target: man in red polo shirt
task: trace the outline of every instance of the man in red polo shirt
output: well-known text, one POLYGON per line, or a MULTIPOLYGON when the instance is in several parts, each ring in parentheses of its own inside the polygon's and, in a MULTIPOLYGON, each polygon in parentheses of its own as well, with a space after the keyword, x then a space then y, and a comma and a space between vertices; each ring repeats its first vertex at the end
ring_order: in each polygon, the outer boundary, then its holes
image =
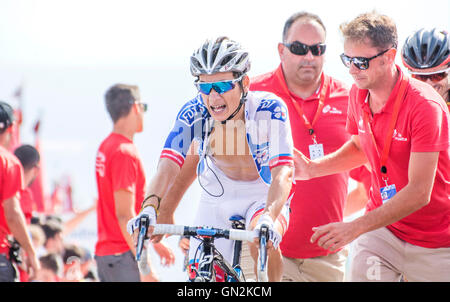
POLYGON ((26 253, 26 259, 29 269, 30 277, 33 278, 35 273, 39 270, 39 263, 26 227, 24 216, 21 210, 19 202, 19 193, 23 186, 23 171, 19 160, 8 150, 11 140, 12 127, 14 120, 13 111, 10 105, 4 102, 0 102, 0 281, 12 282, 17 280, 17 276, 16 271, 9 254, 9 242, 8 238, 11 234, 17 240, 26 253))
POLYGON ((403 276, 410 281, 450 281, 450 227, 450 206, 449 111, 443 99, 431 86, 417 80, 408 78, 395 63, 397 40, 396 24, 389 17, 375 13, 366 13, 341 26, 344 39, 344 53, 340 56, 355 81, 350 93, 347 129, 353 135, 350 141, 337 151, 319 160, 311 161, 297 152, 296 165, 297 178, 304 179, 347 170, 368 161, 372 168, 372 183, 366 214, 348 223, 333 223, 316 227, 311 241, 328 250, 338 249, 355 239, 349 281, 398 281, 403 276))
POLYGON ((14 154, 19 160, 23 168, 24 174, 24 182, 25 188, 21 192, 20 201, 21 207, 25 217, 27 224, 30 224, 31 219, 34 205, 33 194, 29 187, 37 177, 39 169, 39 165, 40 157, 38 150, 34 147, 30 145, 25 144, 20 146, 14 150, 14 154))
MULTIPOLYGON (((121 282, 156 281, 156 276, 152 274, 140 276, 135 256, 136 251, 132 239, 128 234, 126 228, 127 222, 140 211, 140 206, 145 196, 145 178, 144 169, 133 140, 135 134, 143 131, 143 115, 148 105, 141 103, 138 86, 119 84, 110 87, 105 96, 106 107, 112 119, 114 124, 112 133, 103 141, 98 150, 96 161, 96 175, 98 191, 97 219, 98 229, 98 239, 95 250, 97 266, 100 280, 107 282, 121 282)), ((162 243, 154 245, 156 251, 166 258, 168 264, 173 263, 173 254, 162 243)))
MULTIPOLYGON (((323 72, 326 30, 320 18, 313 14, 302 12, 293 15, 286 21, 283 32, 283 42, 277 45, 281 63, 277 70, 252 78, 250 89, 273 92, 284 100, 287 105, 291 123, 294 146, 312 159, 335 151, 351 137, 345 130, 347 116, 348 90, 343 83, 323 72)), ((348 173, 340 173, 311 180, 297 181, 294 196, 292 201, 289 227, 280 245, 283 256, 284 268, 283 281, 343 281, 347 251, 343 250, 331 252, 311 243, 309 239, 313 233, 312 228, 318 225, 342 221, 348 186, 348 173)))

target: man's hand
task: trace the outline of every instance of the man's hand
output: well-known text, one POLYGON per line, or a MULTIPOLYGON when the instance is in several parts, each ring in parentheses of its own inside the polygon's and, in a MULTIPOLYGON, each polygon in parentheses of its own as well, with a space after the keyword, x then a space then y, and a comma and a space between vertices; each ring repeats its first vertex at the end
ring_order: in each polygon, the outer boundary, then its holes
POLYGON ((40 263, 35 253, 33 251, 31 254, 27 254, 26 256, 27 272, 29 275, 29 279, 31 280, 35 279, 37 273, 40 269, 40 263))
POLYGON ((175 256, 172 250, 167 245, 162 242, 158 242, 160 243, 154 243, 153 246, 155 250, 159 256, 161 260, 161 265, 166 266, 170 266, 174 264, 175 262, 175 256))
POLYGON ((314 234, 311 237, 310 241, 313 243, 317 241, 318 246, 322 247, 322 248, 333 252, 343 247, 351 242, 359 236, 360 234, 357 228, 351 223, 338 222, 336 223, 331 223, 318 227, 313 227, 314 234))
POLYGON ((298 180, 309 180, 311 177, 309 169, 309 166, 311 162, 311 160, 298 150, 294 148, 294 157, 295 175, 295 179, 298 180))

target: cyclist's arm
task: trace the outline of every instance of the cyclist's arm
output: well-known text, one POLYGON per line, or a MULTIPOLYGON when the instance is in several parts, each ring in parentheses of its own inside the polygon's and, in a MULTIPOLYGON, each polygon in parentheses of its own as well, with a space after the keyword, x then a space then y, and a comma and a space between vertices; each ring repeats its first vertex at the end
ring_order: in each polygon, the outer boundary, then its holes
POLYGON ((291 190, 293 179, 294 174, 294 170, 292 166, 286 165, 281 165, 271 169, 272 178, 272 182, 268 192, 268 196, 265 209, 263 213, 268 213, 275 222, 288 198, 291 190))
POLYGON ((153 197, 147 199, 143 202, 142 207, 151 204, 157 207, 161 207, 160 206, 158 199, 166 195, 170 188, 173 184, 181 169, 179 165, 172 160, 165 158, 161 158, 158 165, 157 171, 150 183, 148 190, 147 196, 153 195, 153 197))
POLYGON ((313 178, 344 172, 365 164, 367 161, 365 154, 360 145, 359 136, 353 135, 350 140, 346 142, 343 146, 334 152, 316 160, 310 160, 299 151, 297 150, 294 151, 295 171, 295 178, 299 180, 307 180, 313 178))
MULTIPOLYGON (((190 155, 186 156, 184 163, 178 175, 175 179, 172 186, 169 189, 167 193, 164 197, 161 203, 160 209, 160 213, 157 219, 157 223, 168 224, 174 224, 174 219, 173 215, 181 200, 185 193, 194 181, 196 177, 196 169, 199 159, 198 155, 193 153, 196 148, 196 144, 193 143, 189 152, 190 155)), ((154 237, 153 238, 153 242, 156 243, 160 241, 163 237, 163 235, 159 235, 154 237)))

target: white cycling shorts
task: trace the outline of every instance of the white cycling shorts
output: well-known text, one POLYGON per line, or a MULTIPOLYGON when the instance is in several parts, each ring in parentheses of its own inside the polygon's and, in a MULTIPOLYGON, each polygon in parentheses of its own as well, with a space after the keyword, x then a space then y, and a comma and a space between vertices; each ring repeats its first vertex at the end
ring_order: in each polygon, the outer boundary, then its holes
MULTIPOLYGON (((205 169, 200 177, 199 181, 204 188, 202 191, 197 213, 193 225, 198 226, 204 226, 230 229, 231 225, 230 217, 237 215, 241 216, 245 218, 246 226, 248 228, 253 217, 264 209, 266 204, 269 187, 259 178, 253 181, 239 181, 233 180, 228 177, 208 158, 209 168, 205 169), (207 191, 216 196, 211 196, 207 191)), ((231 265, 234 252, 234 241, 222 238, 214 240, 214 245, 231 265)), ((200 254, 198 250, 200 242, 197 238, 191 237, 189 255, 190 264, 197 262, 200 254)), ((289 221, 289 207, 287 202, 278 218, 287 229, 289 221)))

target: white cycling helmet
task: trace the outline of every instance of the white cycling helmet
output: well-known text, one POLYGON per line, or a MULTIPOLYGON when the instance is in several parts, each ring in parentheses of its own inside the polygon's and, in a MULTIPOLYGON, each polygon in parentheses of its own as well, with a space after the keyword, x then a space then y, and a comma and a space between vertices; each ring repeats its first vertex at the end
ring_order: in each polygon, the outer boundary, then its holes
POLYGON ((208 39, 192 54, 190 61, 190 69, 193 76, 198 76, 202 74, 213 74, 221 72, 236 72, 242 75, 248 72, 251 66, 248 52, 242 48, 240 44, 226 37, 219 37, 216 39, 208 39))

